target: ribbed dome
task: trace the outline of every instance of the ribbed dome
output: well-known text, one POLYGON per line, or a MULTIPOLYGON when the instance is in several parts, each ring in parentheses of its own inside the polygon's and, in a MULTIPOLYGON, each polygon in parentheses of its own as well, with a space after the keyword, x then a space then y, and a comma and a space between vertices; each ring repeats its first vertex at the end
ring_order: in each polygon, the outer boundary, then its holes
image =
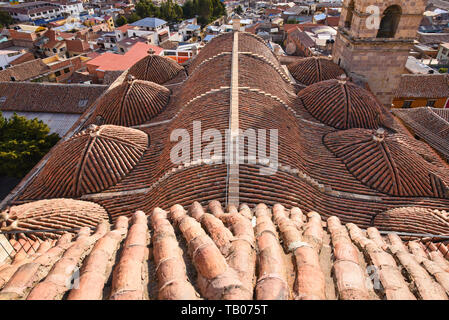
POLYGON ((129 69, 129 73, 137 79, 142 80, 154 82, 158 84, 162 84, 170 80, 176 76, 184 68, 172 59, 156 55, 149 55, 142 59, 135 64, 129 69))
POLYGON ((310 57, 301 59, 288 65, 288 69, 294 78, 301 84, 308 86, 315 83, 326 80, 336 79, 345 73, 343 69, 329 59, 324 57, 310 57))
POLYGON ((111 124, 125 126, 132 126, 141 124, 152 119, 164 109, 168 102, 170 93, 169 89, 155 83, 141 80, 136 80, 128 79, 119 85, 109 90, 101 100, 94 113, 91 119, 101 119, 102 124, 111 124))
POLYGON ((89 128, 75 135, 66 141, 61 143, 52 153, 51 157, 28 189, 32 191, 26 197, 32 199, 62 197, 76 197, 90 193, 100 192, 114 185, 129 173, 138 162, 148 145, 148 136, 142 131, 124 127, 109 125, 99 126, 91 125, 89 128))
POLYGON ((362 128, 371 129, 376 129, 385 123, 382 108, 371 93, 349 81, 341 80, 329 80, 314 84, 300 91, 298 95, 304 106, 310 113, 314 117, 321 122, 338 129, 362 128))
POLYGON ((399 196, 448 197, 448 189, 446 183, 435 173, 431 171, 432 165, 427 162, 419 155, 400 142, 403 136, 395 134, 386 134, 382 128, 376 131, 363 129, 350 129, 350 130, 331 132, 324 137, 324 145, 343 162, 354 177, 366 185, 381 192, 392 195, 399 196))
POLYGON ((385 230, 394 231, 402 231, 407 230, 407 232, 416 233, 447 234, 448 226, 448 220, 444 216, 442 211, 413 206, 414 207, 403 207, 395 208, 378 214, 373 218, 374 226, 379 227, 385 230))
MULTIPOLYGON (((36 201, 20 205, 14 206, 0 213, 0 230, 20 230, 69 229, 83 227, 95 227, 101 220, 108 220, 108 215, 105 209, 101 206, 92 202, 69 199, 52 199, 36 201)), ((50 236, 53 234, 46 234, 50 236)))

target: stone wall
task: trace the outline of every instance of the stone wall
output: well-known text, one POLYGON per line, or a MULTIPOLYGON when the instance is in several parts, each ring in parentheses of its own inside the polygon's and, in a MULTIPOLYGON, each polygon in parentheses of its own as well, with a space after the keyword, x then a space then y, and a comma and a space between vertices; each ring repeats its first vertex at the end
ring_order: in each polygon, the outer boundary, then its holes
POLYGON ((365 81, 371 90, 384 105, 391 106, 394 90, 398 87, 401 74, 405 73, 404 67, 424 11, 426 0, 416 0, 412 1, 398 0, 354 0, 354 7, 352 23, 350 29, 345 28, 345 22, 351 0, 345 0, 339 27, 339 32, 333 50, 334 62, 338 64, 345 69, 349 76, 361 81, 365 81), (400 5, 402 12, 397 31, 394 38, 383 39, 376 38, 378 30, 369 24, 370 12, 367 8, 372 5, 378 6, 381 14, 391 5, 400 5))

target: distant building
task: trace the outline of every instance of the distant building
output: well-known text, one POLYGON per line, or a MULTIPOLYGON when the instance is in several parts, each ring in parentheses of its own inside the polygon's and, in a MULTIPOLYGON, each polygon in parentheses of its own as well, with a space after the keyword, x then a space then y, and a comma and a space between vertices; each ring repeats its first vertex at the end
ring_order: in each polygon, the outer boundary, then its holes
POLYGON ((134 45, 129 51, 122 55, 109 52, 104 53, 86 63, 89 73, 96 81, 101 83, 105 77, 105 73, 109 71, 123 71, 128 69, 138 61, 143 58, 147 56, 149 51, 151 52, 155 52, 153 45, 139 42, 134 45))
POLYGON ((390 106, 394 97, 394 92, 399 85, 410 50, 413 46, 427 1, 421 0, 415 1, 413 7, 408 1, 384 0, 369 1, 365 0, 344 0, 338 32, 333 49, 333 61, 344 68, 350 77, 359 81, 367 83, 371 90, 381 103, 390 106), (371 16, 364 14, 368 5, 377 5, 380 9, 382 18, 378 29, 371 27, 367 19, 371 16))
POLYGON ((28 21, 32 21, 40 19, 50 19, 55 18, 62 15, 66 10, 60 5, 56 3, 47 2, 41 1, 36 1, 34 2, 29 2, 21 3, 13 5, 10 4, 0 7, 0 10, 4 11, 9 12, 12 17, 17 20, 24 22, 28 21))
POLYGON ((449 62, 449 43, 447 42, 443 43, 442 42, 439 46, 438 54, 437 55, 437 59, 440 64, 448 64, 449 62))
POLYGON ((8 49, 0 49, 0 70, 3 70, 9 67, 11 67, 11 63, 26 53, 26 51, 17 49, 12 49, 14 50, 8 49))
POLYGON ((169 39, 170 35, 170 29, 166 21, 158 18, 144 18, 129 25, 133 27, 127 30, 128 37, 145 37, 150 38, 150 42, 157 45, 161 42, 169 39))
POLYGON ((401 76, 399 87, 394 91, 393 108, 412 108, 423 107, 444 108, 449 107, 448 103, 449 91, 448 74, 414 74, 416 75, 409 74, 405 74, 401 76))
POLYGON ((98 85, 37 83, 29 82, 2 82, 0 85, 0 109, 3 115, 8 118, 12 116, 14 112, 29 119, 37 118, 47 124, 50 128, 50 132, 54 132, 62 136, 68 131, 79 118, 84 111, 106 90, 108 86, 98 85))

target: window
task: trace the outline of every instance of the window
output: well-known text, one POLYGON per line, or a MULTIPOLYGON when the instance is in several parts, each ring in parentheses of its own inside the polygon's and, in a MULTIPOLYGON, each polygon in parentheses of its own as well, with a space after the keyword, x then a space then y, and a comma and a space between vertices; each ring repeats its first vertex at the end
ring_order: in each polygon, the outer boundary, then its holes
POLYGON ((88 99, 82 99, 80 100, 79 101, 79 107, 85 107, 87 105, 88 101, 88 99))
POLYGON ((55 53, 57 53, 57 49, 55 48, 54 48, 51 50, 55 53))
POLYGON ((354 1, 351 1, 350 5, 348 6, 347 13, 345 21, 345 28, 350 29, 351 29, 352 21, 353 17, 354 5, 354 1))
POLYGON ((430 107, 434 107, 436 100, 428 100, 427 102, 427 106, 430 107))
POLYGON ((16 81, 15 77, 13 76, 11 76, 11 81, 16 81))
POLYGON ((64 71, 64 73, 69 73, 70 72, 70 68, 65 68, 64 71))
POLYGON ((6 100, 6 96, 2 96, 1 98, 0 96, 0 103, 4 103, 6 100))
POLYGON ((56 78, 57 77, 61 75, 61 72, 60 71, 56 71, 55 74, 56 78))
POLYGON ((408 101, 404 101, 402 108, 410 108, 412 104, 413 101, 407 100, 408 101))
POLYGON ((395 36, 399 22, 401 14, 401 9, 398 5, 394 5, 387 8, 384 12, 382 20, 381 20, 377 36, 377 38, 392 38, 395 36))

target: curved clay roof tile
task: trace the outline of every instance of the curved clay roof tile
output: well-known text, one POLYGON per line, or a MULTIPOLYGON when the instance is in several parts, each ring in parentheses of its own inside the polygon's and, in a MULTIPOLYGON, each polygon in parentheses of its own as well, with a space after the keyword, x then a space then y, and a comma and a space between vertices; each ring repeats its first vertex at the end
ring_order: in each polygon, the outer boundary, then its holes
POLYGON ((91 125, 90 127, 58 145, 41 172, 31 184, 27 198, 32 199, 63 197, 76 197, 86 194, 100 192, 114 185, 127 175, 139 161, 148 145, 148 136, 144 132, 134 129, 110 125, 97 126, 91 125))
POLYGON ((351 174, 364 184, 380 192, 396 196, 441 197, 447 197, 448 191, 445 183, 436 173, 431 171, 432 165, 424 160, 421 156, 401 143, 401 137, 395 134, 386 134, 382 128, 376 131, 361 129, 351 129, 343 131, 337 131, 327 134, 324 138, 324 143, 329 150, 344 163, 351 174))
POLYGON ((358 86, 351 82, 343 80, 329 80, 314 84, 300 91, 298 95, 305 107, 310 113, 314 117, 321 122, 338 129, 362 128, 371 129, 377 129, 385 123, 382 107, 368 91, 358 86))
POLYGON ((176 76, 184 68, 172 59, 166 57, 155 55, 149 55, 142 59, 132 66, 129 70, 129 74, 135 77, 136 79, 154 82, 158 84, 162 84, 170 80, 176 76))
POLYGON ((101 118, 104 124, 111 124, 125 126, 132 126, 144 123, 152 119, 162 111, 168 103, 170 94, 169 89, 155 83, 141 80, 133 80, 131 76, 131 79, 125 81, 107 92, 96 108, 92 119, 96 119, 101 118))
POLYGON ((301 59, 288 65, 288 69, 294 78, 301 84, 308 86, 318 82, 332 79, 336 79, 345 73, 343 69, 329 59, 324 57, 310 57, 301 59))
MULTIPOLYGON (((69 199, 52 199, 48 200, 40 200, 14 206, 0 213, 0 222, 1 230, 34 230, 57 229, 69 229, 83 227, 95 227, 101 220, 108 220, 108 215, 105 209, 101 206, 92 202, 69 199)), ((55 235, 52 233, 41 234, 49 236, 55 235)))

